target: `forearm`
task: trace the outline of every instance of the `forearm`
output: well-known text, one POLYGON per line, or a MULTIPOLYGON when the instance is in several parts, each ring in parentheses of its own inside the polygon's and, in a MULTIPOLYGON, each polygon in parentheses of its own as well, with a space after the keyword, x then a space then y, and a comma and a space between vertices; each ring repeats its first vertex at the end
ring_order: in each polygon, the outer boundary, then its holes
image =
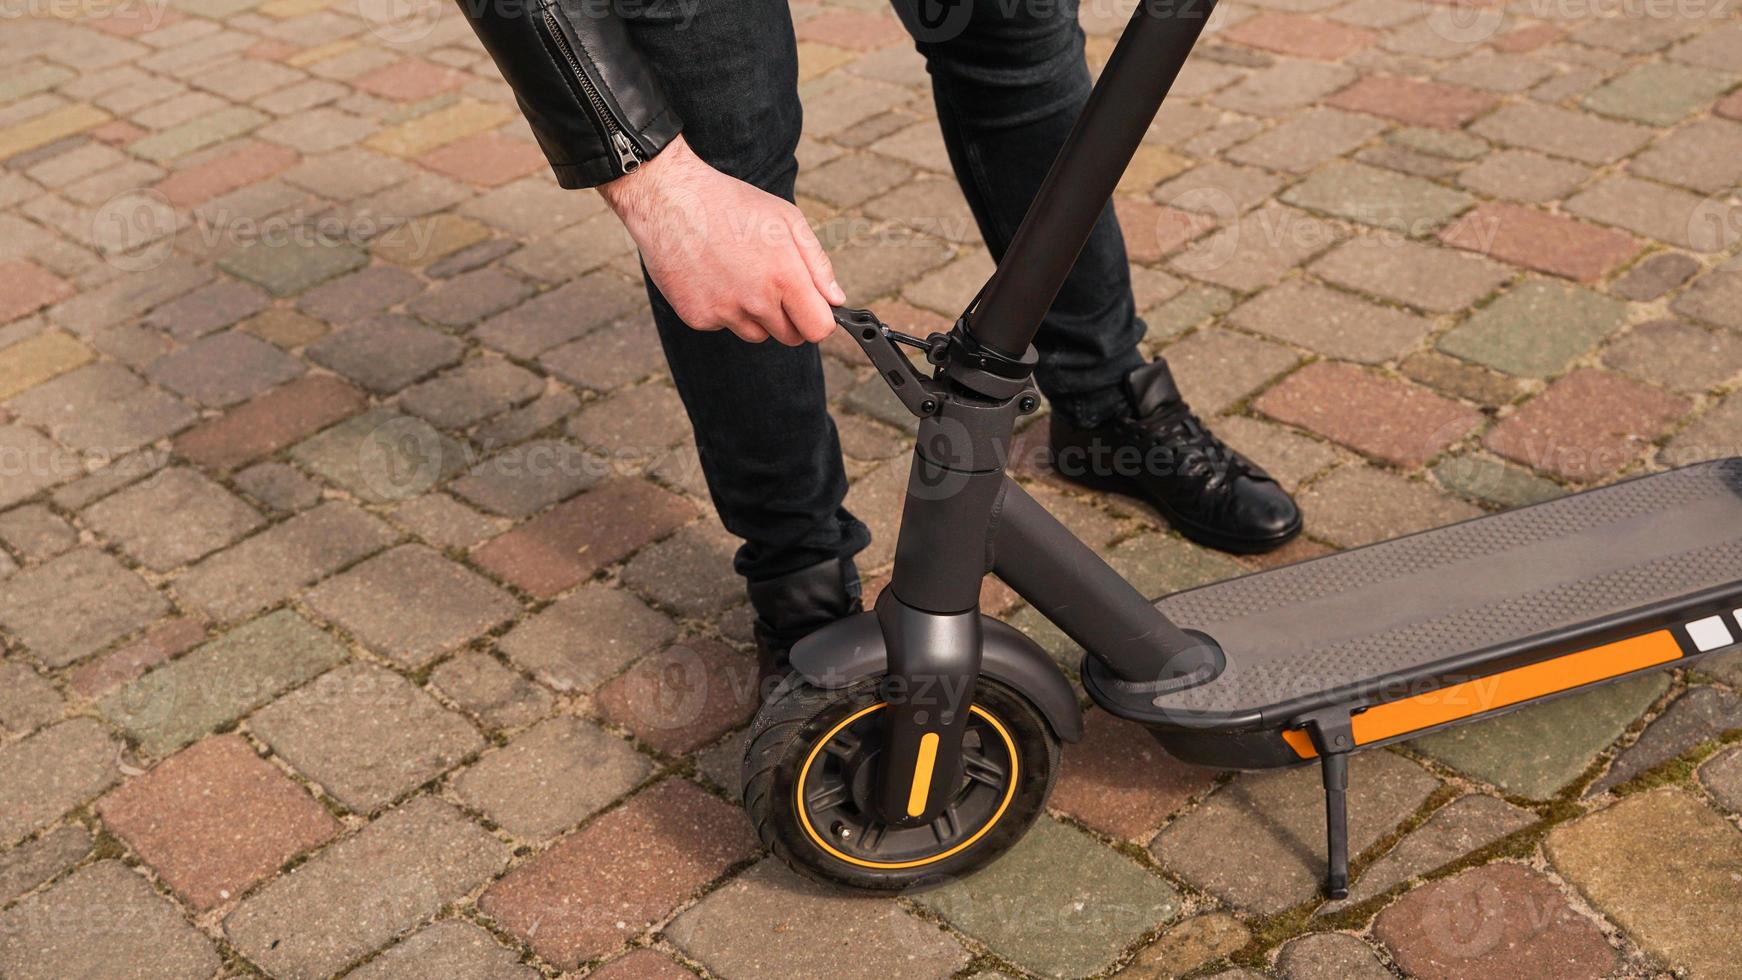
POLYGON ((596 186, 633 172, 661 153, 682 128, 652 70, 633 43, 622 21, 607 6, 546 0, 459 0, 462 10, 509 85, 562 186, 572 188, 596 186))

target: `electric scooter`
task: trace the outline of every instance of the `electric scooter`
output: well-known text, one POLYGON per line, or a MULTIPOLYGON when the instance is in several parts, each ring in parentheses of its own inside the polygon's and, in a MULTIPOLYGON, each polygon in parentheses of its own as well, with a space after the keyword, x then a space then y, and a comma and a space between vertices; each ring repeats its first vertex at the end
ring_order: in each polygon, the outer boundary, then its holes
POLYGON ((1345 898, 1348 885, 1347 791, 1349 754, 1737 647, 1742 636, 1742 457, 1695 465, 1174 594, 1151 603, 1004 473, 1016 421, 1039 408, 1032 338, 1209 16, 1214 0, 1144 0, 1129 23, 996 272, 950 331, 921 339, 897 333, 864 309, 834 312, 919 424, 891 580, 873 609, 839 621, 803 639, 791 653, 792 670, 754 719, 743 765, 743 799, 764 844, 798 871, 835 886, 881 892, 925 887, 974 871, 1012 847, 1042 811, 1060 762, 1060 743, 1081 739, 1083 714, 1072 685, 1049 655, 1026 635, 978 611, 982 578, 991 571, 1086 651, 1079 678, 1094 704, 1147 726, 1169 753, 1191 764, 1250 771, 1318 762, 1323 772, 1327 834, 1325 895, 1345 898), (923 354, 923 372, 902 349, 923 354))

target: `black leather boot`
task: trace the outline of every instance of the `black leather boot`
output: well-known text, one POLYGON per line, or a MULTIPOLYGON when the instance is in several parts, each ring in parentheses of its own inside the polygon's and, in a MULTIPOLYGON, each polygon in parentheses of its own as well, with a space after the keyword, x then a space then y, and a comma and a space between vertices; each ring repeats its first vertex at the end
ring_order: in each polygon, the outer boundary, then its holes
POLYGON ((1152 505, 1188 539, 1232 553, 1260 553, 1278 548, 1298 534, 1303 523, 1296 503, 1267 472, 1223 443, 1203 425, 1183 401, 1164 360, 1132 370, 1123 383, 1131 411, 1092 429, 1077 428, 1053 412, 1050 435, 1054 469, 1064 478, 1087 487, 1139 497, 1152 505))
POLYGON ((771 580, 747 583, 750 600, 758 615, 753 629, 759 656, 759 689, 765 697, 790 670, 789 656, 793 645, 809 633, 861 610, 860 583, 856 567, 850 560, 832 559, 771 580))

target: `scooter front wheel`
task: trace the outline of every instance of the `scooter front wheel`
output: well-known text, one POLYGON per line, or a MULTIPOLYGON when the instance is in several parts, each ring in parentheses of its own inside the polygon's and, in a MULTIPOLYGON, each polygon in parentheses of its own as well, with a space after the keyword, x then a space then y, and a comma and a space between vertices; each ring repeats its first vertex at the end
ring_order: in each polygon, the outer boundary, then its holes
POLYGON ((1040 713, 1017 691, 985 676, 979 679, 964 738, 962 775, 948 805, 935 821, 921 826, 900 827, 884 822, 871 802, 887 704, 879 695, 879 676, 834 691, 817 687, 794 675, 762 706, 751 732, 743 767, 743 792, 746 808, 764 844, 799 873, 834 886, 879 893, 929 887, 968 873, 996 859, 1018 841, 1042 811, 1058 768, 1059 744, 1040 713))

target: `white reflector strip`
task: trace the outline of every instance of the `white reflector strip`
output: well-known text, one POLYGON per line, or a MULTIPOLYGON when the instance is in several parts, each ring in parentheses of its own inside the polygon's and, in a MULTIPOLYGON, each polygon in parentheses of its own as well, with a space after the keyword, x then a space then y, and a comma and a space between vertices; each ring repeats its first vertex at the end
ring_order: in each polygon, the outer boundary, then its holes
POLYGON ((1702 653, 1728 646, 1735 642, 1729 628, 1721 616, 1714 616, 1692 622, 1687 625, 1687 630, 1697 649, 1702 653))

